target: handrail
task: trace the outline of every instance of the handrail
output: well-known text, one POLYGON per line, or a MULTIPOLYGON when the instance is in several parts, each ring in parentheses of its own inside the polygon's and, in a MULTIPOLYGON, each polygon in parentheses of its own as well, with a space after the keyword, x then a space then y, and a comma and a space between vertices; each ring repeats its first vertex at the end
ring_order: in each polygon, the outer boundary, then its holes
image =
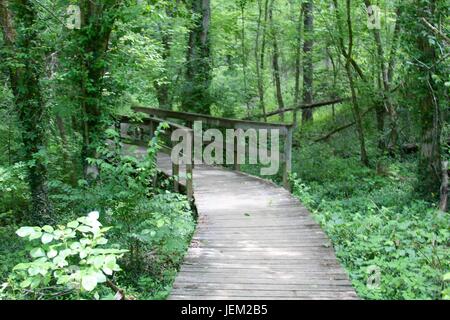
POLYGON ((197 121, 201 121, 205 124, 217 127, 236 129, 279 129, 281 135, 287 135, 289 130, 294 126, 290 124, 268 123, 246 120, 240 120, 227 118, 223 118, 200 114, 187 112, 183 112, 159 109, 136 106, 131 109, 136 112, 158 117, 163 118, 169 118, 178 119, 191 122, 197 121))
MULTIPOLYGON (((194 132, 193 129, 168 121, 162 119, 154 118, 143 118, 140 122, 133 118, 125 116, 120 118, 120 124, 131 124, 150 128, 150 133, 152 136, 156 129, 155 124, 163 123, 167 123, 169 126, 170 132, 177 130, 184 130, 187 136, 189 136, 188 141, 193 141, 194 132)), ((185 163, 186 181, 186 195, 191 202, 193 199, 193 161, 191 158, 191 162, 185 163)), ((172 175, 174 178, 174 190, 178 193, 180 190, 180 184, 179 180, 180 168, 180 164, 172 162, 172 175)), ((170 155, 170 150, 168 147, 167 150, 162 150, 165 151, 170 155)), ((143 141, 143 134, 138 139, 143 141)), ((121 135, 122 135, 122 130, 119 130, 121 135)))
MULTIPOLYGON (((138 113, 143 113, 152 117, 149 119, 154 119, 154 117, 183 120, 187 122, 192 128, 194 121, 201 121, 208 126, 235 129, 244 129, 242 130, 254 129, 279 130, 280 135, 284 135, 284 148, 282 156, 282 168, 283 184, 286 189, 290 190, 291 188, 289 178, 292 168, 292 149, 294 126, 290 124, 268 123, 254 121, 223 118, 187 112, 182 112, 144 107, 140 106, 136 106, 131 109, 138 113)), ((240 172, 240 167, 237 161, 237 143, 234 144, 235 162, 234 169, 240 172)), ((185 128, 184 126, 176 125, 185 128)))

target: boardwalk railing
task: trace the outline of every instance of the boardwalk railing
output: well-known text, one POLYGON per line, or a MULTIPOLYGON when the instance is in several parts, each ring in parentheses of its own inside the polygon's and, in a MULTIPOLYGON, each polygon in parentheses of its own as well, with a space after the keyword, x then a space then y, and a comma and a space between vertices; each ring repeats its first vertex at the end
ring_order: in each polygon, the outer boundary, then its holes
MULTIPOLYGON (((193 129, 175 123, 154 117, 138 120, 128 117, 122 117, 119 122, 120 126, 120 134, 122 139, 127 139, 132 144, 147 144, 153 137, 155 131, 160 123, 164 122, 168 124, 170 130, 166 130, 163 134, 168 142, 168 143, 162 145, 161 152, 171 155, 172 150, 171 141, 172 132, 176 130, 183 130, 188 142, 189 141, 193 141, 193 129)), ((181 164, 185 166, 184 171, 186 175, 185 180, 186 194, 190 201, 193 199, 193 161, 181 164)), ((174 179, 174 188, 176 192, 180 191, 180 163, 172 163, 172 175, 174 179)))
MULTIPOLYGON (((154 124, 159 123, 164 120, 168 122, 171 128, 170 134, 177 129, 187 130, 193 136, 193 128, 194 122, 199 121, 204 125, 214 128, 233 129, 243 129, 241 130, 253 129, 278 130, 280 135, 284 140, 284 149, 280 157, 281 163, 280 170, 282 170, 283 184, 286 189, 290 189, 289 177, 292 167, 292 150, 293 126, 286 124, 266 123, 262 122, 215 117, 201 114, 174 111, 143 107, 133 107, 133 112, 146 114, 150 118, 145 118, 143 123, 151 132, 155 129, 154 124), (172 119, 182 121, 184 125, 177 124, 169 121, 172 119)), ((235 171, 240 171, 240 167, 237 159, 238 143, 234 143, 234 152, 235 156, 234 167, 235 171)), ((174 175, 179 169, 174 166, 174 175)), ((187 169, 192 170, 192 162, 187 169)), ((193 142, 193 139, 188 140, 193 142)))

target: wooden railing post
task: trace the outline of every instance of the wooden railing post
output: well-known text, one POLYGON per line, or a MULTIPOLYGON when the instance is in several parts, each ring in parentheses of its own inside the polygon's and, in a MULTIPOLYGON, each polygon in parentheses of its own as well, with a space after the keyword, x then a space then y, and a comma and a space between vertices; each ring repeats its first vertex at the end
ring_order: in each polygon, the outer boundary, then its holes
POLYGON ((188 136, 188 141, 191 145, 191 154, 190 159, 186 164, 186 193, 189 200, 192 201, 193 199, 193 168, 194 160, 192 156, 192 151, 194 147, 194 133, 192 129, 187 132, 188 136))
POLYGON ((239 156, 238 152, 239 148, 238 143, 239 145, 239 139, 236 137, 234 137, 234 170, 237 171, 241 171, 241 167, 239 163, 239 156))
MULTIPOLYGON (((174 191, 178 193, 180 190, 179 178, 180 172, 180 167, 179 163, 175 163, 172 159, 172 175, 174 179, 174 191)), ((173 147, 175 143, 173 141, 172 143, 172 147, 173 147)))
POLYGON ((157 124, 156 125, 154 121, 150 121, 149 124, 150 135, 150 139, 153 139, 156 129, 158 125, 157 124))
POLYGON ((291 191, 291 185, 289 179, 289 174, 291 173, 292 169, 292 150, 293 136, 293 132, 294 128, 290 127, 285 137, 284 145, 283 174, 283 184, 285 188, 286 189, 290 191, 291 191))

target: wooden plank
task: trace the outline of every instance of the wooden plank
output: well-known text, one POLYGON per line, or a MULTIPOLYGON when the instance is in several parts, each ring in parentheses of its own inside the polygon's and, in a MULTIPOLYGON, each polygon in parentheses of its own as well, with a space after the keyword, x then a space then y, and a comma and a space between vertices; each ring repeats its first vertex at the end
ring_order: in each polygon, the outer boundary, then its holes
MULTIPOLYGON (((175 283, 170 299, 262 299, 357 299, 347 274, 338 261, 328 238, 305 208, 285 190, 269 182, 243 174, 220 168, 198 165, 193 170, 194 176, 193 191, 198 214, 198 226, 175 283)), ((162 163, 169 172, 172 168, 167 156, 163 156, 162 163)))

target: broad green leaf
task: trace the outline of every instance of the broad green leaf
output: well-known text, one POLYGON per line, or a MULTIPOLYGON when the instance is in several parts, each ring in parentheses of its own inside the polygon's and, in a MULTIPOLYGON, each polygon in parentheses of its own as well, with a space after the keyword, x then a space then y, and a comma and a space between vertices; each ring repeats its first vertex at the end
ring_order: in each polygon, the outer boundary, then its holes
POLYGON ((16 231, 16 234, 20 237, 26 237, 34 233, 35 232, 33 227, 22 227, 16 231))
POLYGON ((30 251, 30 253, 31 257, 36 258, 42 257, 45 256, 45 251, 41 248, 35 248, 30 251))
POLYGON ((57 256, 58 252, 58 251, 54 249, 50 249, 48 253, 47 252, 47 257, 51 259, 57 256))
POLYGON ((31 285, 33 278, 30 277, 26 279, 20 283, 20 287, 23 288, 27 288, 31 285))
POLYGON ((41 240, 43 244, 47 244, 51 242, 54 238, 52 234, 46 233, 45 232, 42 236, 41 240))
POLYGON ((97 285, 97 277, 93 275, 86 275, 82 277, 82 281, 81 282, 82 286, 85 290, 89 292, 93 290, 94 290, 97 285))
POLYGON ((95 211, 92 212, 88 214, 88 219, 93 220, 98 220, 99 218, 99 212, 95 211))
POLYGON ((107 267, 103 267, 102 269, 104 273, 108 275, 112 275, 113 274, 113 270, 107 267))
POLYGON ((76 229, 79 225, 79 222, 77 221, 72 221, 71 223, 70 221, 67 225, 68 228, 76 229))
POLYGON ((92 228, 88 226, 83 226, 85 225, 78 227, 77 230, 83 233, 87 233, 91 232, 92 228))
POLYGON ((42 226, 42 230, 43 230, 48 233, 52 233, 54 232, 54 228, 51 226, 47 225, 43 227, 42 226))

